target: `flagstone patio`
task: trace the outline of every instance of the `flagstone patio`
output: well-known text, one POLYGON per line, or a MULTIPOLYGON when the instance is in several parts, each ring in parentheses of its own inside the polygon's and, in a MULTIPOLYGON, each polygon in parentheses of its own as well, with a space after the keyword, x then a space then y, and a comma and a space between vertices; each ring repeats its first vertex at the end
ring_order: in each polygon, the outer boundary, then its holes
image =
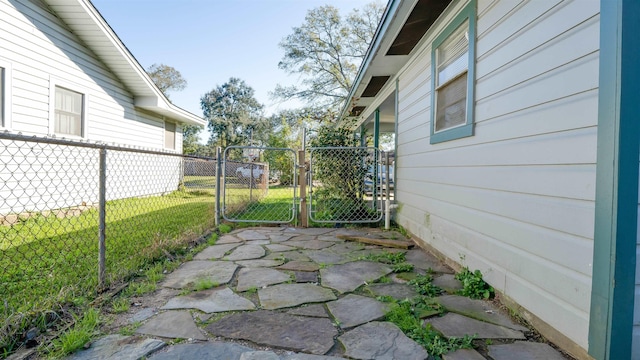
MULTIPOLYGON (((399 300, 418 295, 397 276, 391 276, 392 270, 388 265, 366 260, 366 254, 383 252, 385 248, 341 240, 338 235, 346 233, 367 236, 378 229, 307 229, 276 227, 263 227, 237 230, 220 238, 216 244, 205 249, 165 278, 156 296, 162 296, 162 306, 146 307, 144 303, 129 314, 130 320, 143 322, 133 336, 109 335, 97 340, 87 349, 73 355, 73 359, 113 358, 184 359, 270 359, 287 360, 356 359, 427 359, 428 355, 425 349, 403 334, 395 324, 385 321, 385 313, 390 305, 377 300, 377 296, 390 296, 399 300), (208 290, 187 292, 200 280, 209 280, 217 286, 208 290), (183 339, 182 343, 171 345, 167 342, 183 339), (378 283, 383 278, 391 283, 378 283)), ((496 359, 537 358, 541 353, 545 360, 566 358, 547 344, 526 341, 529 328, 515 322, 489 302, 470 299, 446 293, 436 299, 448 312, 444 315, 429 318, 425 321, 446 336, 475 335, 477 339, 494 339, 483 355, 472 349, 443 355, 444 359, 484 359, 487 352, 496 359)), ((409 250, 385 249, 392 252, 403 251, 417 273, 432 272, 436 283, 453 293, 460 285, 452 276, 453 271, 435 258, 419 248, 409 250)))

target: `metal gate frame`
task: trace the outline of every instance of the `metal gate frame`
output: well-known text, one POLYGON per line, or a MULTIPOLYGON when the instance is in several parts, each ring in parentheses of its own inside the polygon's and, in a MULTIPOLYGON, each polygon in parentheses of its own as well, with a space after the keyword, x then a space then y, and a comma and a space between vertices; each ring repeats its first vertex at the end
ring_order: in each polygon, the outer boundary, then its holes
MULTIPOLYGON (((230 146, 225 148, 223 153, 222 170, 223 178, 221 182, 222 186, 222 191, 221 212, 222 216, 226 221, 233 222, 271 223, 278 224, 285 224, 294 222, 297 217, 297 213, 296 209, 299 202, 297 194, 298 188, 297 177, 297 171, 298 165, 296 161, 295 150, 288 148, 262 147, 252 146, 230 146), (229 152, 234 150, 249 151, 254 151, 257 153, 262 153, 265 151, 278 151, 291 152, 293 160, 292 167, 293 182, 292 187, 293 195, 291 201, 291 216, 286 219, 273 220, 257 219, 241 219, 232 217, 228 212, 228 195, 227 193, 229 177, 226 171, 231 167, 227 165, 229 152)), ((249 174, 249 183, 250 195, 254 185, 254 169, 250 167, 249 174)), ((267 183, 265 190, 268 195, 269 187, 269 173, 265 174, 263 166, 262 181, 267 183)), ((246 162, 246 164, 263 164, 254 162, 246 162)), ((268 165, 266 168, 269 169, 268 165)))
MULTIPOLYGON (((248 146, 230 146, 224 149, 221 165, 222 171, 220 212, 224 220, 231 222, 245 222, 283 224, 292 223, 299 219, 301 225, 305 227, 308 221, 319 223, 373 223, 381 221, 383 217, 383 200, 382 193, 383 189, 382 176, 379 172, 382 167, 382 152, 374 147, 310 147, 305 151, 286 148, 248 146), (228 186, 232 177, 237 182, 235 175, 231 176, 227 173, 232 166, 228 165, 229 152, 237 150, 262 153, 266 151, 282 151, 292 154, 292 174, 293 178, 290 216, 286 219, 273 220, 261 219, 249 219, 234 217, 229 211, 229 199, 228 186), (316 216, 316 210, 314 206, 314 191, 319 188, 313 184, 314 175, 313 171, 314 167, 313 154, 322 151, 346 151, 364 151, 369 155, 373 154, 373 160, 369 159, 370 163, 379 165, 373 167, 373 174, 371 200, 360 200, 370 202, 371 210, 366 214, 375 214, 375 216, 364 218, 348 218, 342 217, 320 218, 316 216), (309 162, 305 161, 307 152, 309 156, 309 162), (309 192, 305 190, 308 181, 309 192), (308 170, 304 164, 309 164, 308 170)), ((249 170, 250 178, 249 189, 253 189, 253 169, 249 170)), ((269 192, 269 183, 268 176, 266 176, 266 187, 265 191, 269 192)), ((263 163, 247 162, 247 164, 261 164, 263 163)), ((363 164, 368 163, 363 156, 363 164)), ((250 198, 249 203, 255 203, 250 198)), ((362 185, 364 194, 364 181, 362 185)))

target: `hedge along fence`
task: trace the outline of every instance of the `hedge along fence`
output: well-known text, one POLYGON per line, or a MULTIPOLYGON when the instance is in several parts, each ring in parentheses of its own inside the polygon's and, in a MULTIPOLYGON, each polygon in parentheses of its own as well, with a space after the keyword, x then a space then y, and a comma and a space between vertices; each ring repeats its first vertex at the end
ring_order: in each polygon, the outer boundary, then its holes
POLYGON ((27 137, 0 133, 0 299, 0 356, 16 347, 16 334, 28 319, 95 297, 99 291, 126 279, 143 267, 166 253, 179 249, 213 228, 215 221, 215 188, 216 160, 208 158, 197 158, 176 154, 70 141, 27 137))

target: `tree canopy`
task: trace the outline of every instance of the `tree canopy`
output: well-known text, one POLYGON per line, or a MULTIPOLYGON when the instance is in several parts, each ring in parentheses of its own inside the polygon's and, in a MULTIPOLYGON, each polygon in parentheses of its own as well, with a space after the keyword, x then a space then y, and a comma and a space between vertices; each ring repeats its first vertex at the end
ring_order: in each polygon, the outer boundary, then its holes
MULTIPOLYGON (((169 99, 168 90, 179 91, 185 89, 187 85, 187 81, 183 78, 181 73, 173 67, 163 64, 152 64, 146 71, 152 80, 165 96, 169 99)), ((188 154, 200 154, 203 149, 201 149, 202 145, 198 143, 198 135, 201 130, 201 128, 195 125, 185 125, 182 126, 183 130, 183 153, 188 154)))
POLYGON ((169 99, 168 91, 179 91, 185 89, 187 85, 187 81, 184 79, 179 71, 172 67, 164 64, 152 64, 147 70, 147 72, 156 85, 163 93, 169 99))
POLYGON ((380 2, 372 2, 360 10, 355 9, 344 18, 335 7, 327 5, 309 10, 302 25, 294 28, 292 33, 283 39, 279 45, 285 52, 278 66, 290 75, 299 75, 302 80, 298 86, 277 86, 273 94, 276 98, 287 99, 296 98, 310 104, 338 107, 347 97, 360 65, 372 40, 384 8, 380 2))
POLYGON ((201 106, 205 119, 207 119, 210 132, 209 145, 225 147, 235 145, 247 145, 252 134, 257 136, 260 131, 264 131, 266 123, 262 116, 263 105, 254 98, 254 90, 242 80, 231 76, 228 82, 216 87, 201 97, 201 106))

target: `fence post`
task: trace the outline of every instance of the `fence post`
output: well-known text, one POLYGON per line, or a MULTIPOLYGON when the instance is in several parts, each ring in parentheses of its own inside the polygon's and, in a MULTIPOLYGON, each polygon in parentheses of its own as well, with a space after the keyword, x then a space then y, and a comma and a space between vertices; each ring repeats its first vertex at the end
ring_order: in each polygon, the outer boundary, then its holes
POLYGON ((221 176, 222 172, 221 159, 221 147, 216 147, 216 179, 215 202, 215 226, 218 227, 220 223, 220 197, 221 193, 220 189, 221 185, 221 176))
MULTIPOLYGON (((389 162, 390 156, 388 150, 385 154, 385 180, 384 185, 386 185, 385 196, 385 203, 384 207, 385 211, 385 228, 387 231, 390 227, 390 219, 391 213, 390 204, 390 177, 389 162)), ((395 189, 395 184, 394 187, 395 189)))
POLYGON ((300 222, 301 226, 305 228, 308 227, 307 201, 306 198, 306 177, 305 154, 305 150, 298 150, 299 166, 299 180, 300 202, 300 222))
POLYGON ((105 234, 106 226, 106 157, 107 151, 104 147, 99 150, 99 242, 98 287, 99 291, 105 288, 106 265, 105 266, 106 258, 105 234))

